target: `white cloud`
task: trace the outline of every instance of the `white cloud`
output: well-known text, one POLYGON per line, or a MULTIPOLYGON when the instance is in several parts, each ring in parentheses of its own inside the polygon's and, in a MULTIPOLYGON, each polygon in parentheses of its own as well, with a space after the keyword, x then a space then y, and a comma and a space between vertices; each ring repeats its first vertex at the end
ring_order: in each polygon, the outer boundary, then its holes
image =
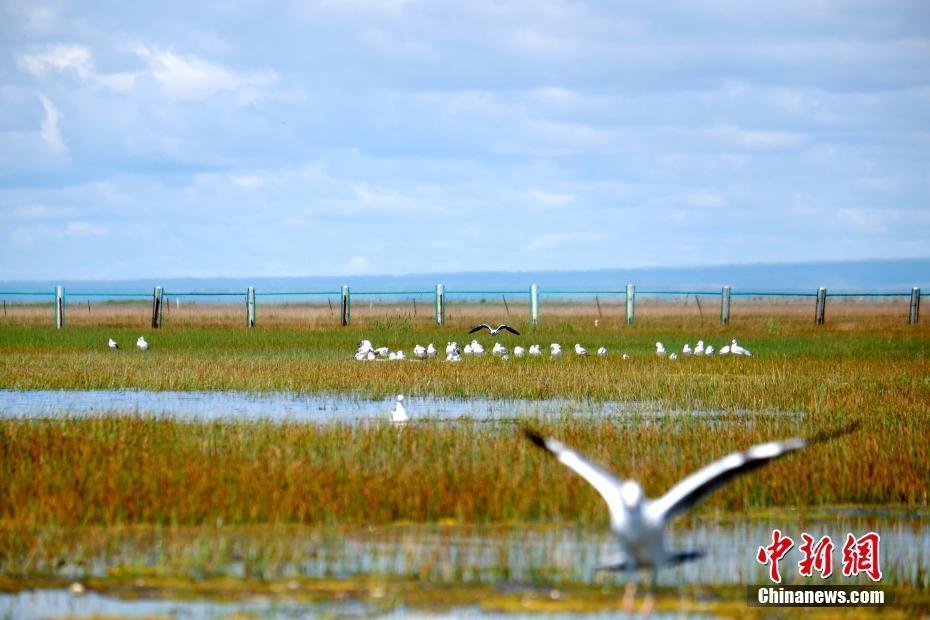
POLYGON ((135 73, 123 73, 101 74, 96 72, 93 54, 87 47, 76 45, 54 44, 34 53, 21 55, 16 59, 21 68, 38 78, 43 78, 49 73, 53 71, 61 73, 73 73, 82 81, 91 83, 121 93, 128 93, 134 86, 136 77, 135 73))
POLYGON ((236 93, 239 104, 247 104, 259 98, 265 88, 277 81, 277 75, 270 71, 259 73, 237 73, 217 64, 192 56, 182 56, 170 51, 140 46, 134 51, 148 63, 150 73, 170 99, 182 101, 201 101, 221 92, 236 93))
POLYGON ((49 146, 54 151, 60 152, 65 150, 65 146, 62 140, 59 128, 59 122, 61 118, 61 114, 55 105, 44 95, 39 95, 45 113, 45 117, 42 123, 40 133, 41 137, 49 146))
POLYGON ((253 189, 258 188, 264 185, 264 180, 255 175, 234 175, 230 178, 237 186, 247 189, 253 189))
POLYGON ((354 256, 345 265, 344 269, 346 274, 355 275, 365 273, 369 271, 370 265, 369 260, 363 256, 354 256))
POLYGON ((686 202, 693 206, 704 209, 713 209, 725 207, 728 203, 726 197, 717 192, 704 191, 700 191, 689 194, 685 198, 686 202))
POLYGON ((607 236, 602 233, 588 232, 582 232, 578 233, 551 233, 538 236, 531 240, 524 248, 527 251, 532 252, 561 245, 572 244, 576 245, 579 244, 592 243, 605 240, 607 236))
POLYGON ((13 218, 24 220, 43 220, 54 219, 73 216, 76 213, 76 209, 65 207, 50 207, 43 205, 26 205, 17 207, 12 210, 13 218))
POLYGON ((83 221, 74 221, 67 224, 64 231, 65 235, 71 237, 95 237, 107 235, 107 231, 105 228, 83 221))
POLYGON ((731 145, 739 146, 750 149, 780 149, 789 148, 801 145, 806 139, 803 133, 795 132, 764 130, 752 130, 733 125, 719 125, 710 128, 694 129, 686 129, 678 128, 671 131, 678 133, 712 140, 731 145))
POLYGON ((561 207, 570 204, 574 201, 575 197, 571 194, 548 192, 536 189, 527 190, 527 194, 532 201, 540 207, 549 209, 561 207))

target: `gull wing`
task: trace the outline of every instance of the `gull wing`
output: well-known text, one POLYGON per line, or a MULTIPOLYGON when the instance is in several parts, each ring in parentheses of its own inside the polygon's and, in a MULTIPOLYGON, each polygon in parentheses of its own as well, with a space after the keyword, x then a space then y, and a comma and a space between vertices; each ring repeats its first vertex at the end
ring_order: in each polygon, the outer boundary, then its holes
POLYGON ((812 444, 829 440, 852 432, 858 428, 859 423, 855 422, 845 427, 809 438, 795 438, 758 444, 742 452, 736 452, 713 462, 682 480, 670 489, 666 494, 650 503, 649 510, 656 518, 669 519, 690 508, 705 496, 737 476, 754 470, 774 460, 812 444))
POLYGON ((469 334, 473 334, 481 330, 486 328, 488 331, 492 331, 491 327, 486 323, 483 323, 475 327, 468 332, 469 334))
POLYGON ((607 503, 612 514, 620 514, 624 511, 619 491, 623 482, 596 464, 575 452, 557 440, 550 438, 546 438, 529 429, 524 429, 524 433, 535 445, 546 450, 558 458, 561 463, 574 471, 594 487, 607 503))
POLYGON ((518 331, 515 329, 505 324, 501 324, 498 328, 497 332, 498 331, 502 329, 503 329, 516 335, 520 335, 518 331))

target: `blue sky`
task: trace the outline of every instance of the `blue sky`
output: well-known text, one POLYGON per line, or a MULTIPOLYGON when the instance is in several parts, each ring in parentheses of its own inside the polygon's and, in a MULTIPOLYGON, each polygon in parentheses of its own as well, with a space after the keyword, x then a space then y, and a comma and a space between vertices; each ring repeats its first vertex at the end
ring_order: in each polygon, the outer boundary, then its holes
POLYGON ((0 2, 0 280, 213 276, 255 276, 606 268, 930 256, 930 5, 926 2, 670 2, 666 3, 347 0, 316 2, 30 2, 0 2))

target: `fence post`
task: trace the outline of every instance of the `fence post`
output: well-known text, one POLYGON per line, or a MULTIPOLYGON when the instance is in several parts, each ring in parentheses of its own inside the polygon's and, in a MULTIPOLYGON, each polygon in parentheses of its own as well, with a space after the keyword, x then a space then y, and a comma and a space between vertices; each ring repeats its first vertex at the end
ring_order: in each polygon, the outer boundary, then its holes
POLYGON ((152 318, 152 322, 151 324, 152 328, 158 328, 161 326, 162 318, 162 304, 163 290, 161 286, 155 286, 153 296, 152 318))
POLYGON ((436 285, 435 302, 436 323, 439 327, 444 325, 444 285, 440 283, 436 285))
POLYGON ((342 287, 341 322, 341 326, 349 326, 351 317, 350 302, 350 290, 348 285, 343 285, 342 287))
POLYGON ((920 293, 920 287, 913 287, 911 294, 909 320, 909 324, 913 325, 918 323, 919 319, 920 293))
POLYGON ((250 286, 247 291, 247 328, 254 328, 256 324, 256 309, 255 288, 250 286))
POLYGON ((629 282, 626 286, 626 324, 633 324, 635 316, 635 285, 629 282))
POLYGON ((825 319, 826 291, 825 287, 820 287, 817 292, 815 312, 815 324, 823 324, 825 319))
POLYGON ((530 285, 530 301, 531 321, 534 327, 539 325, 539 311, 538 290, 538 286, 535 282, 530 285))
POLYGON ((63 286, 56 286, 56 308, 55 313, 56 319, 56 329, 62 329, 65 324, 65 290, 63 286))
POLYGON ((729 324, 730 316, 730 286, 723 286, 721 296, 721 305, 720 324, 725 326, 729 324))

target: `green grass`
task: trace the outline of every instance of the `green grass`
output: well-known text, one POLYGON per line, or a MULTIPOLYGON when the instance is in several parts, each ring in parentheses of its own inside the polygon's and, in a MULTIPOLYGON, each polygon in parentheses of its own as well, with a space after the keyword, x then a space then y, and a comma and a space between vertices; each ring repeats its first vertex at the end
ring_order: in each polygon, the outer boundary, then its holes
MULTIPOLYGON (((910 327, 895 319, 840 321, 818 328, 801 319, 768 317, 724 328, 683 319, 641 320, 633 327, 582 320, 547 321, 537 331, 523 324, 524 336, 499 340, 520 344, 559 342, 567 349, 563 360, 470 358, 461 362, 358 363, 350 357, 360 337, 409 352, 414 343, 468 341, 464 324, 441 329, 391 318, 348 328, 297 328, 167 327, 163 329, 0 327, 0 389, 80 389, 271 390, 345 392, 377 397, 395 393, 528 398, 568 397, 601 400, 656 400, 675 408, 720 412, 711 420, 686 414, 664 418, 573 419, 536 421, 539 426, 619 471, 644 481, 647 493, 658 494, 687 472, 716 457, 754 442, 837 427, 854 418, 863 422, 857 433, 790 457, 725 487, 700 507, 706 511, 751 511, 776 506, 806 508, 838 504, 897 504, 926 508, 930 483, 930 345, 926 326, 910 327), (734 336, 756 353, 752 358, 657 359, 652 353, 657 339, 673 350, 702 338, 718 347, 734 336), (592 349, 603 343, 613 354, 607 359, 577 359, 569 350, 576 341, 592 349), (132 344, 143 333, 153 348, 142 354, 132 344), (120 340, 123 350, 113 353, 105 349, 108 336, 120 340), (756 415, 760 412, 803 412, 803 416, 756 415)), ((64 557, 82 535, 136 526, 172 528, 359 525, 454 520, 461 523, 560 522, 601 528, 607 521, 602 501, 585 483, 524 441, 514 424, 324 425, 284 423, 199 423, 107 416, 96 419, 0 421, 0 564, 21 565, 26 557, 64 557)))

